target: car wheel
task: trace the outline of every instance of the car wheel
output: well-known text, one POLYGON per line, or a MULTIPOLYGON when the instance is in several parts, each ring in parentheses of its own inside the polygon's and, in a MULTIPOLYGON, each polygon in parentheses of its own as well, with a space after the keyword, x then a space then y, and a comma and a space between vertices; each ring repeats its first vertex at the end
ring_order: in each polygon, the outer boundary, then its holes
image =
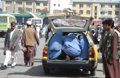
POLYGON ((89 71, 85 69, 83 69, 83 73, 86 74, 88 74, 89 71))
POLYGON ((91 70, 90 73, 91 76, 95 76, 96 72, 95 74, 95 70, 91 70))
POLYGON ((44 73, 46 74, 50 74, 50 69, 49 68, 45 68, 44 66, 44 73))

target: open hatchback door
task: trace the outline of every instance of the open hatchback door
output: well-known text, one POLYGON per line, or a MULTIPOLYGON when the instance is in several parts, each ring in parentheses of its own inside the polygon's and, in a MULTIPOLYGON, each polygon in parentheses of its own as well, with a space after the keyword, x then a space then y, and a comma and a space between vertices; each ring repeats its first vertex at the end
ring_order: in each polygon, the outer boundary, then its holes
POLYGON ((49 35, 49 37, 43 50, 42 62, 45 74, 49 74, 52 69, 58 68, 62 69, 60 68, 66 69, 64 68, 71 69, 78 69, 83 72, 93 75, 95 75, 95 70, 97 66, 98 60, 98 52, 90 35, 88 29, 89 31, 89 27, 92 21, 92 18, 85 18, 78 16, 50 16, 49 18, 48 16, 50 23, 49 21, 49 25, 51 29, 51 35, 49 35))
POLYGON ((51 16, 49 17, 50 21, 50 25, 54 31, 54 32, 58 31, 69 32, 84 32, 88 30, 90 25, 92 21, 92 18, 88 18, 77 16, 72 16, 68 17, 62 16, 51 16))

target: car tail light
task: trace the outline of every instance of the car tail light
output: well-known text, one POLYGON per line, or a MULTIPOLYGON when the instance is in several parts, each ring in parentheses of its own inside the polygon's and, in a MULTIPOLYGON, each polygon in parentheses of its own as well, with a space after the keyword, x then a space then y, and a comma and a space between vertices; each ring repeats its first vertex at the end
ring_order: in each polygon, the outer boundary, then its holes
POLYGON ((43 57, 47 57, 47 49, 48 51, 47 47, 44 47, 43 50, 43 57))
POLYGON ((89 48, 89 58, 94 58, 94 49, 93 48, 89 48))

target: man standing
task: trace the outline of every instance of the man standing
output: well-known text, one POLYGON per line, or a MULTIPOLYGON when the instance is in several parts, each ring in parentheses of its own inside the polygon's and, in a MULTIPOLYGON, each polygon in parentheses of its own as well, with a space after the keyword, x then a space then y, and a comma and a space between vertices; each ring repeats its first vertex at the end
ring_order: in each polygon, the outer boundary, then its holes
POLYGON ((31 21, 27 21, 27 28, 25 28, 24 32, 23 30, 22 40, 22 44, 25 49, 23 52, 24 52, 24 58, 25 66, 31 66, 35 63, 34 62, 35 51, 34 51, 36 47, 36 44, 40 45, 39 44, 39 40, 37 34, 37 33, 33 27, 32 28, 32 24, 31 21))
POLYGON ((16 28, 16 23, 15 22, 11 22, 11 28, 8 29, 6 35, 4 43, 4 49, 5 59, 4 63, 1 67, 1 70, 3 70, 7 69, 7 66, 10 60, 12 61, 11 67, 12 66, 13 68, 16 64, 16 60, 17 62, 16 58, 16 54, 19 49, 19 44, 18 44, 21 37, 21 31, 20 30, 16 28))
POLYGON ((105 20, 102 22, 103 26, 103 30, 101 39, 99 45, 100 46, 99 49, 102 54, 102 58, 103 66, 105 77, 106 78, 110 78, 110 76, 108 72, 107 63, 105 59, 106 59, 105 55, 105 51, 106 47, 105 48, 106 43, 105 39, 106 39, 107 32, 105 31, 106 29, 106 20, 105 20))
POLYGON ((116 34, 114 28, 113 30, 114 25, 114 21, 111 19, 107 19, 106 21, 105 19, 105 23, 104 21, 105 25, 104 29, 106 34, 105 36, 104 43, 104 47, 103 45, 104 49, 103 54, 104 52, 103 56, 104 54, 103 58, 104 56, 103 61, 104 68, 107 70, 105 70, 106 76, 106 78, 120 78, 119 75, 118 71, 119 73, 119 58, 117 56, 117 48, 119 51, 119 46, 118 42, 119 40, 117 38, 117 32, 116 34))

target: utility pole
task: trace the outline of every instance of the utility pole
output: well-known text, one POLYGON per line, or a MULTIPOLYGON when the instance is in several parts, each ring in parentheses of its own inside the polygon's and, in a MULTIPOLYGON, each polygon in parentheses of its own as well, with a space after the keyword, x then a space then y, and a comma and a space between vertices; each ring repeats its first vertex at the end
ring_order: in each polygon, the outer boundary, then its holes
POLYGON ((12 10, 14 14, 16 11, 16 9, 15 6, 16 8, 15 4, 15 0, 12 0, 13 8, 12 10))
POLYGON ((50 6, 51 3, 51 0, 48 0, 48 11, 50 15, 51 4, 50 6))
POLYGON ((91 17, 93 17, 93 3, 91 3, 91 17))
POLYGON ((22 0, 23 2, 23 9, 22 7, 23 11, 22 13, 25 13, 25 1, 27 0, 22 0))

